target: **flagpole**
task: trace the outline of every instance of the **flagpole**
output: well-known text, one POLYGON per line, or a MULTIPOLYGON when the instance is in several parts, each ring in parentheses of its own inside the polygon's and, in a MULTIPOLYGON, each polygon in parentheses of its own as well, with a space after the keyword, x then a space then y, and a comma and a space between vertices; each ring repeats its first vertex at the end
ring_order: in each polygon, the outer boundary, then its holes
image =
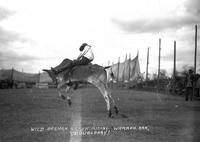
POLYGON ((161 38, 159 38, 159 51, 158 64, 158 85, 157 83, 158 87, 157 88, 159 92, 160 83, 159 85, 160 81, 159 83, 160 79, 159 81, 160 77, 160 58, 161 54, 160 56, 161 52, 161 38))
POLYGON ((126 81, 125 80, 125 67, 127 58, 127 54, 126 54, 124 63, 123 74, 122 82, 126 81))

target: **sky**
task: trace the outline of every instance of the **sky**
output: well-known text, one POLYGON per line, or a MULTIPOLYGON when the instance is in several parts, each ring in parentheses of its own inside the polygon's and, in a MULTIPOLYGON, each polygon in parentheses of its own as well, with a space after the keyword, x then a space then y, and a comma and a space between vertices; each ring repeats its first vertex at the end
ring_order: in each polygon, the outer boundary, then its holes
MULTIPOLYGON (((182 70, 185 65, 190 66, 194 66, 194 46, 195 24, 197 24, 199 33, 200 15, 200 0, 98 0, 9 0, 0 0, 0 69, 7 69, 14 68, 21 71, 32 73, 37 73, 43 69, 53 67, 59 64, 64 58, 75 59, 79 54, 79 48, 81 44, 85 42, 91 45, 95 56, 93 63, 105 66, 112 62, 117 63, 119 56, 121 62, 125 60, 125 56, 130 53, 133 60, 139 50, 139 61, 142 74, 146 71, 147 48, 150 47, 149 58, 149 73, 157 73, 158 67, 158 58, 159 38, 161 38, 161 69, 166 69, 169 75, 173 72, 173 51, 174 41, 176 41, 177 55, 177 70, 182 70)), ((198 32, 197 72, 200 72, 200 36, 198 32)))

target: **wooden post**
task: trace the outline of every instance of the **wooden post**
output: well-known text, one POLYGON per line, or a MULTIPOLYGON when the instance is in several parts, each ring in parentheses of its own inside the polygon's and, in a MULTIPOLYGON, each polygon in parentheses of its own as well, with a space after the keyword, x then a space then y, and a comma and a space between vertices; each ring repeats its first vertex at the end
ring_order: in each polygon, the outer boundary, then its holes
POLYGON ((11 71, 11 82, 13 80, 14 70, 14 68, 12 68, 11 71))
POLYGON ((41 74, 39 70, 38 77, 39 75, 38 80, 38 84, 40 81, 40 76, 41 74))
POLYGON ((117 74, 117 88, 119 84, 119 74, 120 62, 120 57, 118 57, 118 61, 117 74))
POLYGON ((173 77, 175 80, 176 72, 176 41, 174 41, 174 66, 173 73, 173 77))
POLYGON ((10 82, 11 80, 9 87, 12 88, 14 87, 14 68, 12 66, 11 75, 11 79, 10 82))
POLYGON ((173 74, 173 80, 172 93, 175 93, 175 89, 176 81, 175 79, 176 75, 176 41, 174 41, 174 61, 173 74))
POLYGON ((159 85, 160 81, 159 83, 160 75, 160 58, 161 54, 160 56, 161 52, 160 53, 161 49, 161 38, 159 38, 159 51, 158 64, 158 80, 157 78, 158 82, 158 85, 157 83, 158 87, 157 89, 159 90, 160 84, 159 85))
MULTIPOLYGON (((113 83, 115 76, 114 77, 112 80, 111 85, 112 90, 113 88, 113 83)), ((113 67, 110 68, 112 73, 113 73, 112 68, 113 67)), ((112 67, 114 64, 114 62, 112 62, 112 67)))
MULTIPOLYGON (((196 65, 197 51, 197 25, 195 25, 195 47, 194 60, 194 74, 196 74, 196 65)), ((193 100, 193 96, 195 95, 195 90, 196 82, 193 82, 193 89, 192 94, 190 99, 193 100)))
POLYGON ((195 25, 195 48, 194 61, 194 74, 196 74, 196 65, 197 51, 197 25, 195 25))
POLYGON ((149 48, 148 46, 147 53, 147 60, 146 73, 146 81, 148 81, 148 70, 149 58, 149 48))

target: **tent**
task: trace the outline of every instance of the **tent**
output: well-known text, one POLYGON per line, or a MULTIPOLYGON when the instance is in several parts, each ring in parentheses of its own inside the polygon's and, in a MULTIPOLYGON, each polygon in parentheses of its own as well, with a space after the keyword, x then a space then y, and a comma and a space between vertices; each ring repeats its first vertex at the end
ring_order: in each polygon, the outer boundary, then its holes
POLYGON ((120 81, 125 82, 137 80, 137 77, 140 76, 141 72, 140 71, 140 67, 139 62, 138 55, 133 59, 128 59, 127 61, 127 58, 124 62, 120 63, 117 63, 112 65, 111 68, 107 69, 108 79, 109 82, 111 79, 111 71, 114 75, 114 80, 117 81, 117 80, 120 81))

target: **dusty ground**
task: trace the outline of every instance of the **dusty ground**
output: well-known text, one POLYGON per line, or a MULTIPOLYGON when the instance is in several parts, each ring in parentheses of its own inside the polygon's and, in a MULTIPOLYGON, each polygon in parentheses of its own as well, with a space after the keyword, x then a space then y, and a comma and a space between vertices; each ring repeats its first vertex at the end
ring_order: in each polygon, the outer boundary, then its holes
POLYGON ((4 90, 0 90, 0 141, 5 142, 13 141, 16 142, 33 142, 37 141, 56 142, 81 141, 90 142, 99 141, 111 141, 116 142, 120 141, 157 142, 174 142, 191 142, 200 140, 200 101, 185 102, 183 97, 174 96, 154 93, 130 90, 113 90, 113 95, 120 109, 120 114, 112 118, 108 118, 105 103, 100 93, 94 88, 83 88, 76 91, 72 99, 72 106, 69 106, 65 100, 60 99, 54 89, 44 89, 4 90))

